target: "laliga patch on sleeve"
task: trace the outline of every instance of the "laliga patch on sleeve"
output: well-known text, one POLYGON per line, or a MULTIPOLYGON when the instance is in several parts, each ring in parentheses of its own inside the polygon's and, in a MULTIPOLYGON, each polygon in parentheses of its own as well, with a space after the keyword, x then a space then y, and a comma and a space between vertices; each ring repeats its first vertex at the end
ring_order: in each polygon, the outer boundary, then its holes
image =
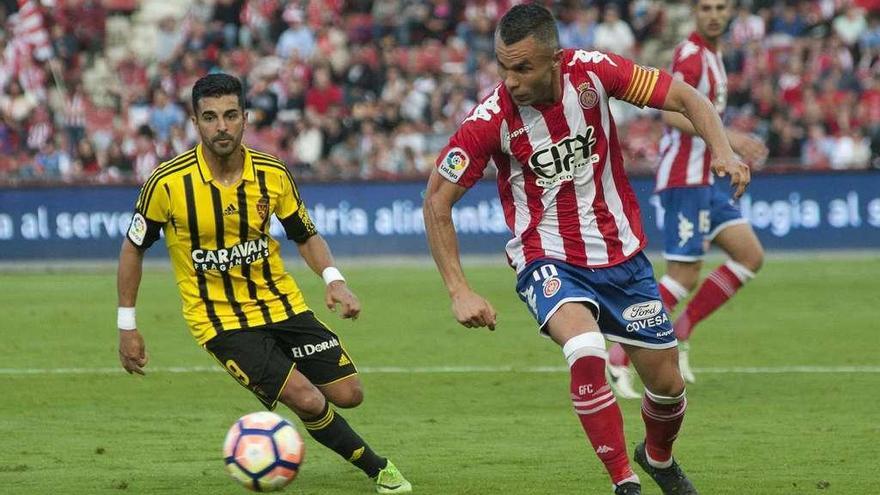
POLYGON ((131 241, 138 246, 142 246, 147 232, 147 222, 143 215, 137 212, 133 215, 128 234, 128 236, 131 241))
POLYGON ((456 147, 450 149, 441 161, 438 168, 439 173, 445 178, 453 183, 457 183, 460 179, 469 165, 470 159, 463 149, 456 147))

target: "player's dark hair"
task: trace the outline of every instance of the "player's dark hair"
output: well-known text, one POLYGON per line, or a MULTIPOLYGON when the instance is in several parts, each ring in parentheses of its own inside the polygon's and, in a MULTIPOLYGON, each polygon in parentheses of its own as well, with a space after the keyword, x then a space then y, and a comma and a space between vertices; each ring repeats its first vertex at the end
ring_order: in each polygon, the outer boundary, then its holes
POLYGON ((555 50, 559 48, 559 40, 556 22, 551 12, 541 5, 533 4, 520 4, 511 8, 500 20, 497 30, 498 35, 505 45, 510 45, 518 42, 532 35, 541 43, 546 45, 555 50))
POLYGON ((244 106, 243 88, 240 79, 228 74, 222 73, 213 73, 205 76, 196 81, 193 87, 192 94, 192 102, 194 115, 197 113, 198 103, 203 97, 218 97, 228 95, 237 95, 239 105, 243 110, 244 106))

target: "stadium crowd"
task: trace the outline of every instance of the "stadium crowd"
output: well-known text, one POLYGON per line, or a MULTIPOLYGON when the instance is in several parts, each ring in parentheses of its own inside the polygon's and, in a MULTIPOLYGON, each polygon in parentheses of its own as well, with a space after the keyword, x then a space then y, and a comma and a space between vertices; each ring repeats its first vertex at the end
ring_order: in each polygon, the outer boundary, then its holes
MULTIPOLYGON (((188 117, 191 84, 208 71, 224 71, 243 78, 251 121, 244 142, 282 157, 299 177, 316 180, 396 180, 426 177, 436 153, 474 104, 497 82, 493 50, 493 27, 511 0, 335 0, 283 2, 279 0, 199 0, 173 3, 179 7, 158 17, 145 15, 157 2, 149 0, 4 0, 0 5, 2 23, 0 73, 0 185, 39 181, 117 183, 143 180, 158 163, 191 147, 198 139, 188 117), (45 33, 43 45, 14 43, 24 26, 36 26, 45 33), (146 27, 151 34, 146 45, 135 43, 146 27)), ((769 171, 880 168, 880 0, 822 0, 804 1, 736 0, 724 50, 729 82, 727 124, 763 137, 770 150, 769 161, 754 166, 769 171)), ((562 45, 616 52, 651 65, 669 66, 673 47, 692 31, 690 1, 549 1, 559 19, 562 45)), ((632 172, 649 174, 655 165, 662 126, 656 112, 621 105, 613 107, 632 172)))

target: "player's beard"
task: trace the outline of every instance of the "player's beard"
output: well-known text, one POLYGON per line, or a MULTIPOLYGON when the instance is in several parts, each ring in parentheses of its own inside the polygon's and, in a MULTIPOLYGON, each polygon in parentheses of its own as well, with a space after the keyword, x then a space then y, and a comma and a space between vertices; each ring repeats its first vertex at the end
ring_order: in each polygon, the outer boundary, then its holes
POLYGON ((238 136, 228 135, 219 136, 215 137, 209 141, 205 141, 208 148, 214 155, 220 158, 227 158, 233 154, 240 146, 242 136, 239 134, 238 136), (221 144, 217 142, 222 140, 228 140, 221 144))

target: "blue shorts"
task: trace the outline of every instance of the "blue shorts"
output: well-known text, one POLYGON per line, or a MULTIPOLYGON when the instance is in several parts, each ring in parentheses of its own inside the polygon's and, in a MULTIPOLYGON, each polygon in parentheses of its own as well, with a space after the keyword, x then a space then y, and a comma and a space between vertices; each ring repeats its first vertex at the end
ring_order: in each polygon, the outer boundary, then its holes
POLYGON ((664 235, 664 256, 667 260, 689 262, 699 261, 705 255, 709 244, 719 232, 730 225, 748 222, 742 217, 739 207, 734 201, 727 181, 717 182, 711 186, 671 188, 659 192, 660 203, 664 211, 663 231, 664 235))
POLYGON ((578 267, 559 260, 547 259, 532 262, 518 275, 517 292, 536 319, 542 333, 547 334, 546 324, 559 307, 568 302, 583 302, 591 308, 601 331, 608 340, 648 348, 661 349, 675 347, 677 343, 668 315, 662 304, 651 263, 642 252, 623 263, 609 267, 593 269, 578 267))

